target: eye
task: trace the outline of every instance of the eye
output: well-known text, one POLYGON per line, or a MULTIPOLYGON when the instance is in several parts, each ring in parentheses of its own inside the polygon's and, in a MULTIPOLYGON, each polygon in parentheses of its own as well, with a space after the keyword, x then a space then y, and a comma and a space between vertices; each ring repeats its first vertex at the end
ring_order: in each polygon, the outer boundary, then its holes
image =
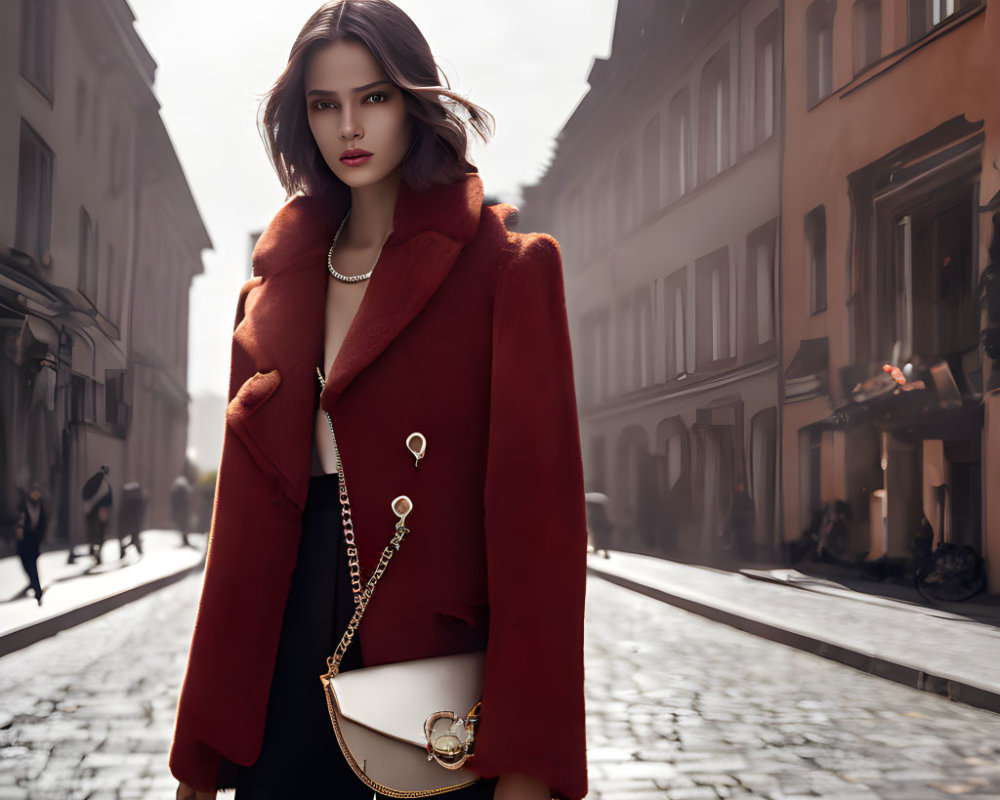
POLYGON ((366 96, 365 101, 368 101, 376 103, 381 103, 386 101, 387 97, 386 93, 382 92, 375 92, 366 96))
POLYGON ((319 101, 313 104, 312 109, 318 111, 323 110, 327 108, 335 108, 337 107, 335 103, 328 101, 319 101))

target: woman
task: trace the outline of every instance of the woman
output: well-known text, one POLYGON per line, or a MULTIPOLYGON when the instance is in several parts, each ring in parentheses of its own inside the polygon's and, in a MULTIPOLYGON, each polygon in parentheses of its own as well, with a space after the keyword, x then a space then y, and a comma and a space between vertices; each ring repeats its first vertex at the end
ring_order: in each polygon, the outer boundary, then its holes
POLYGON ((36 482, 32 482, 27 493, 22 499, 19 509, 19 514, 15 532, 17 552, 32 589, 38 606, 42 604, 43 590, 40 581, 37 566, 41 543, 45 534, 47 522, 47 516, 40 485, 36 482))
POLYGON ((410 19, 387 0, 342 0, 325 5, 305 24, 267 101, 263 121, 272 159, 291 200, 280 210, 254 249, 254 276, 241 291, 234 334, 226 433, 201 602, 179 706, 171 760, 180 798, 212 798, 218 788, 237 786, 237 800, 313 796, 369 799, 373 793, 350 772, 333 736, 319 679, 351 613, 351 588, 338 495, 336 441, 350 497, 362 581, 371 574, 393 529, 391 498, 404 494, 413 500, 407 541, 381 581, 344 664, 370 666, 486 649, 482 710, 471 768, 485 779, 448 797, 541 800, 553 796, 575 800, 586 794, 582 650, 586 528, 572 370, 558 247, 546 234, 511 234, 503 223, 511 207, 484 207, 482 182, 467 158, 467 126, 486 134, 486 113, 441 86, 430 49, 410 19), (406 446, 413 431, 426 437, 422 459, 406 446))

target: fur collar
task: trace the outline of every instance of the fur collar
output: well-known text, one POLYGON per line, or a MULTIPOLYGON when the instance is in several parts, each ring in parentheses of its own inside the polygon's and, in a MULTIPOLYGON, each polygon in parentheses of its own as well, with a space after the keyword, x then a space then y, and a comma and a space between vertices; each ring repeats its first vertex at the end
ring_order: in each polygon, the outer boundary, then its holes
MULTIPOLYGON (((319 196, 296 195, 283 206, 259 238, 253 253, 254 273, 265 277, 283 270, 296 268, 313 259, 317 252, 326 252, 349 204, 349 196, 343 191, 331 192, 319 196)), ((463 181, 416 191, 403 180, 400 186, 393 218, 393 230, 384 248, 389 249, 424 233, 433 232, 462 245, 473 239, 478 227, 483 198, 483 185, 478 173, 468 173, 463 181)))

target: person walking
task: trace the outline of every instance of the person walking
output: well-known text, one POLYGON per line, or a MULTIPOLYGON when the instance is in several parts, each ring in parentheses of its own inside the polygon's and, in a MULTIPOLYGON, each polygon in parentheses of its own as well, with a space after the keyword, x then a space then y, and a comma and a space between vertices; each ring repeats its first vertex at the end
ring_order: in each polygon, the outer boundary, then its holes
POLYGON ((102 465, 99 470, 85 482, 81 493, 88 536, 89 553, 94 559, 96 564, 102 564, 101 551, 104 542, 107 524, 110 519, 113 499, 112 488, 107 478, 110 468, 106 465, 102 465))
POLYGON ((614 528, 609 516, 608 507, 611 501, 606 494, 599 492, 589 492, 585 494, 587 524, 591 542, 591 546, 595 555, 601 555, 606 559, 610 557, 609 552, 612 543, 614 528))
POLYGON ((120 554, 120 559, 125 559, 128 546, 134 546, 140 557, 143 553, 141 538, 141 532, 143 528, 146 502, 145 492, 138 482, 133 481, 124 484, 122 488, 122 497, 118 520, 118 527, 120 554))
MULTIPOLYGON (((463 769, 476 778, 445 793, 440 800, 579 800, 587 793, 582 658, 587 531, 571 354, 559 246, 548 234, 509 231, 510 206, 484 205, 484 183, 469 158, 469 135, 486 136, 491 117, 478 106, 446 87, 426 40, 409 16, 388 0, 334 0, 321 6, 299 32, 284 71, 266 98, 261 121, 273 164, 289 199, 260 237, 253 253, 254 276, 239 293, 233 343, 225 434, 202 592, 178 708, 170 761, 179 800, 214 798, 218 789, 236 787, 236 800, 414 796, 392 756, 349 755, 325 681, 337 666, 386 687, 404 691, 436 764, 421 743, 408 752, 444 783, 452 775, 439 765, 459 736, 434 748, 427 728, 443 709, 410 684, 388 687, 373 666, 389 665, 412 676, 428 658, 469 656, 461 663, 483 663, 482 681, 463 671, 481 701, 462 735, 474 731, 475 750, 463 769), (396 773, 388 787, 369 773, 376 761, 396 773), (343 651, 345 629, 358 635, 343 651)), ((399 710, 378 691, 361 702, 362 715, 399 710)))
POLYGON ((40 485, 36 482, 32 482, 28 491, 22 499, 18 511, 18 519, 15 532, 17 552, 38 605, 42 604, 43 590, 40 581, 37 565, 41 543, 46 533, 47 516, 40 485))

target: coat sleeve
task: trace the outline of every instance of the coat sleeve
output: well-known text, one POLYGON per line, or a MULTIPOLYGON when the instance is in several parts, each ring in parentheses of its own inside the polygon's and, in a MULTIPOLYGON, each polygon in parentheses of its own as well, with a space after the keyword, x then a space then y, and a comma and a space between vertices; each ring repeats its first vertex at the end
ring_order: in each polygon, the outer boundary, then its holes
POLYGON ((490 415, 485 494, 485 526, 490 620, 480 728, 471 767, 486 777, 519 772, 543 780, 557 797, 577 800, 587 793, 583 683, 583 627, 586 557, 586 529, 581 456, 570 345, 559 251, 556 241, 543 233, 520 236, 523 248, 501 274, 494 305, 490 415))
MULTIPOLYGON (((220 767, 231 766, 216 750, 199 740, 199 721, 204 715, 192 699, 193 691, 187 686, 192 674, 196 669, 193 647, 188 661, 185 679, 179 698, 172 746, 169 758, 169 764, 172 774, 179 780, 200 791, 210 791, 218 788, 220 767)), ((253 368, 240 349, 234 346, 231 356, 229 388, 227 401, 231 402, 244 381, 253 373, 253 368)), ((241 287, 233 329, 238 327, 244 316, 247 297, 252 289, 260 285, 262 278, 257 275, 241 287)), ((219 502, 218 490, 224 467, 220 466, 219 478, 217 482, 215 504, 219 502)), ((214 532, 210 531, 208 548, 211 552, 211 539, 214 532)), ((224 439, 223 450, 225 454, 226 444, 224 439)), ((217 514, 213 513, 213 525, 217 514)), ((230 436, 227 430, 226 439, 230 436)))

